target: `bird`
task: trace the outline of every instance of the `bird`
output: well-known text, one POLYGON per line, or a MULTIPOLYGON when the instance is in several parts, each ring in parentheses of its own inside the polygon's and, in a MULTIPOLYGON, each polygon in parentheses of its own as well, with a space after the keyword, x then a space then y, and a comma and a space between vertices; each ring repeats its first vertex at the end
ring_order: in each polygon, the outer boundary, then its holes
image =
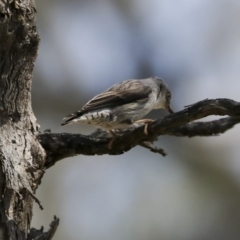
POLYGON ((114 85, 103 92, 97 95, 90 100, 79 110, 63 118, 63 123, 60 125, 65 125, 73 123, 83 123, 93 125, 98 128, 108 131, 116 138, 115 130, 125 129, 134 124, 145 123, 144 132, 147 136, 147 124, 155 120, 150 119, 143 119, 152 109, 166 109, 170 113, 174 113, 170 106, 171 98, 171 93, 166 83, 160 77, 152 77, 144 79, 132 79, 123 81, 114 85))

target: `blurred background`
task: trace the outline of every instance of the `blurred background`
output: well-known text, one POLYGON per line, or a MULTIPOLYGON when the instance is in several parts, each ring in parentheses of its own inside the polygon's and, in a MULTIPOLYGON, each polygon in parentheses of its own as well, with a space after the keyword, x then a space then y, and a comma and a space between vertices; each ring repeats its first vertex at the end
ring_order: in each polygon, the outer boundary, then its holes
MULTIPOLYGON (((67 132, 89 134, 96 129, 83 125, 60 126, 61 120, 65 115, 77 110, 93 96, 114 84, 125 79, 158 76, 165 80, 172 92, 172 108, 176 111, 205 98, 230 98, 240 102, 240 0, 181 0, 67 0, 37 0, 37 26, 42 39, 36 64, 33 86, 33 108, 42 131, 49 128, 54 132, 67 132)), ((32 225, 37 228, 42 225, 48 229, 54 215, 60 216, 60 225, 53 239, 86 240, 185 240, 240 239, 240 151, 239 147, 240 135, 240 127, 236 126, 231 130, 219 137, 193 138, 182 138, 161 136, 156 144, 164 149, 168 154, 165 158, 140 147, 135 148, 121 156, 81 156, 65 159, 48 169, 36 194, 45 208, 43 212, 35 205, 32 225)), ((151 113, 152 118, 159 118, 168 114, 163 109, 151 113)))

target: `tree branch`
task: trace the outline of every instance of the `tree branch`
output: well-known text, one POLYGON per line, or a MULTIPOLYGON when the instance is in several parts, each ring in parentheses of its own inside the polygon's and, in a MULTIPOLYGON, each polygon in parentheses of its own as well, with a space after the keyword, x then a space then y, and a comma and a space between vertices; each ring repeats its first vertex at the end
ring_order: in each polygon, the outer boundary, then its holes
POLYGON ((230 129, 236 124, 240 122, 240 117, 227 117, 220 119, 216 120, 207 122, 196 122, 187 124, 169 131, 167 135, 178 136, 178 137, 182 137, 207 136, 217 136, 222 133, 230 129))
POLYGON ((144 126, 135 126, 123 131, 120 131, 119 137, 114 142, 111 149, 108 149, 109 138, 105 132, 99 131, 89 136, 85 136, 80 134, 58 133, 43 133, 38 136, 40 142, 47 154, 47 158, 45 166, 47 168, 53 165, 58 161, 64 158, 80 154, 85 155, 101 155, 106 154, 115 155, 124 153, 137 145, 140 145, 154 151, 163 153, 163 150, 159 151, 154 146, 145 143, 155 141, 159 135, 186 136, 190 137, 197 136, 210 136, 222 133, 231 128, 236 124, 240 122, 240 103, 234 101, 229 99, 207 99, 188 106, 183 110, 167 116, 162 119, 159 119, 153 122, 148 125, 148 135, 143 134, 143 130, 144 126), (217 115, 221 116, 226 115, 231 116, 226 118, 207 122, 203 122, 189 123, 199 119, 200 119, 212 115, 217 115))
POLYGON ((43 227, 39 230, 35 229, 36 228, 31 228, 30 232, 29 232, 27 240, 33 240, 31 239, 40 240, 51 240, 53 237, 57 229, 60 220, 55 215, 53 220, 50 225, 50 229, 46 232, 43 232, 44 228, 43 227))

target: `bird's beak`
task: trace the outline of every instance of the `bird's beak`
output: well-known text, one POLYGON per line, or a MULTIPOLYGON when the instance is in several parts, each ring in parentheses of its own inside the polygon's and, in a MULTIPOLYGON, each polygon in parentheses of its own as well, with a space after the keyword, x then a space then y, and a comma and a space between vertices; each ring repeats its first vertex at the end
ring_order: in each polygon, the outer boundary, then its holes
POLYGON ((173 114, 175 112, 171 109, 170 104, 169 107, 168 105, 166 109, 169 111, 169 113, 173 114))

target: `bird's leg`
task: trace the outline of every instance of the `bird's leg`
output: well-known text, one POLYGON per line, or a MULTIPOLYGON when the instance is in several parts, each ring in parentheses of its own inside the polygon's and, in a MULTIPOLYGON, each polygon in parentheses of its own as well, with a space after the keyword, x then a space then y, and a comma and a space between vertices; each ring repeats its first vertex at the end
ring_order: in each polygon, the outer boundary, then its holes
POLYGON ((108 149, 111 149, 112 147, 113 142, 114 142, 118 135, 113 131, 111 130, 108 131, 112 134, 113 137, 108 144, 108 149))
POLYGON ((144 134, 147 135, 148 135, 148 129, 147 131, 148 125, 148 124, 154 121, 153 119, 141 119, 134 122, 135 123, 144 123, 145 124, 144 129, 144 134))
MULTIPOLYGON (((144 123, 144 134, 147 135, 148 135, 148 124, 154 121, 153 119, 141 119, 134 122, 135 123, 144 123)), ((116 134, 116 132, 112 130, 109 130, 109 131, 112 135, 113 137, 108 144, 108 149, 111 149, 112 147, 113 142, 115 141, 118 136, 118 134, 116 134)))

